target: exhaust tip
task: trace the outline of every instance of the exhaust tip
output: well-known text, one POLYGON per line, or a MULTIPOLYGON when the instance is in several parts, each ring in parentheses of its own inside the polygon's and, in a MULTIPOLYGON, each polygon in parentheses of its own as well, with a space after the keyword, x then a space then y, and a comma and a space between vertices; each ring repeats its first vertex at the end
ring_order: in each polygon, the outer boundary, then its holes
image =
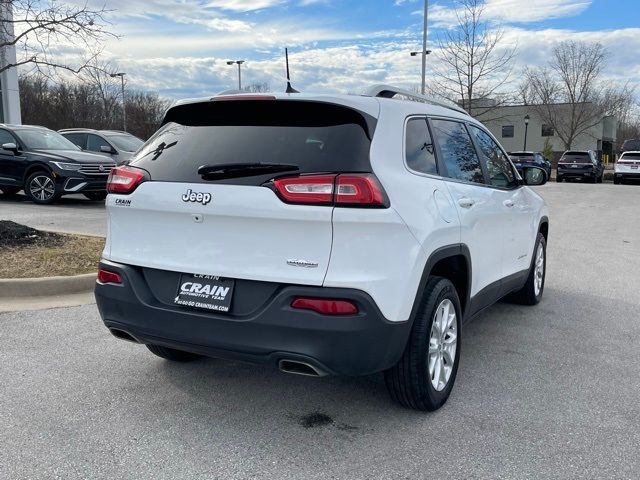
POLYGON ((135 343, 140 343, 133 336, 126 332, 122 330, 114 328, 109 328, 109 329, 113 336, 117 337, 116 338, 135 343))
POLYGON ((279 361, 279 368, 281 372, 299 375, 318 377, 320 376, 324 376, 325 374, 317 369, 313 366, 307 363, 295 360, 288 360, 284 359, 279 361))

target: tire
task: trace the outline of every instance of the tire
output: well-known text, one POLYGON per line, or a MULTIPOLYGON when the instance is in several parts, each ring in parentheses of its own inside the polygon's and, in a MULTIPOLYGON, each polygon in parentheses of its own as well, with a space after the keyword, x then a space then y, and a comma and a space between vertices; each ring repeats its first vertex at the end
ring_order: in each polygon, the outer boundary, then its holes
POLYGON ((4 194, 9 196, 17 194, 23 188, 19 187, 0 187, 0 189, 2 192, 4 194))
POLYGON ((107 193, 105 192, 87 192, 82 194, 88 199, 92 201, 102 201, 106 199, 107 193))
POLYGON ((24 191, 28 198, 35 203, 40 204, 52 204, 60 197, 60 193, 57 190, 54 180, 49 172, 41 171, 37 171, 30 175, 25 182, 24 191))
POLYGON ((617 185, 621 183, 621 179, 618 177, 614 176, 613 181, 614 185, 617 185))
POLYGON ((404 353, 398 363, 384 373, 386 385, 392 399, 403 406, 416 410, 433 411, 441 407, 447 400, 455 382, 460 356, 461 311, 459 299, 455 287, 449 280, 435 276, 428 279, 404 353), (450 325, 444 329, 444 335, 438 327, 439 322, 433 322, 437 319, 448 319, 450 325), (434 379, 438 365, 446 378, 434 379), (446 376, 448 362, 449 376, 446 376), (453 312, 456 318, 450 318, 453 312))
POLYGON ((145 345, 151 352, 160 357, 171 361, 182 362, 187 362, 195 360, 201 358, 201 356, 196 354, 179 350, 161 346, 150 344, 145 345))
POLYGON ((559 183, 561 183, 563 180, 563 178, 558 176, 556 178, 556 182, 559 183))
POLYGON ((546 240, 542 234, 538 233, 537 239, 534 249, 534 256, 526 282, 522 289, 509 295, 508 299, 516 303, 524 305, 535 305, 539 303, 543 295, 546 276, 546 240), (538 254, 541 248, 542 254, 541 267, 542 267, 541 273, 539 270, 539 261, 538 254))

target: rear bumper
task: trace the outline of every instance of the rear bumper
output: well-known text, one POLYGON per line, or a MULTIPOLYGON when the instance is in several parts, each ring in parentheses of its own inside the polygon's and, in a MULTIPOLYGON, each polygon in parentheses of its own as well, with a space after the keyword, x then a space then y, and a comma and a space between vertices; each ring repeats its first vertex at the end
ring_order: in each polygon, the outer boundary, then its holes
POLYGON ((563 178, 592 178, 597 175, 595 171, 583 171, 561 170, 557 170, 557 176, 563 178))
POLYGON ((629 172, 614 172, 614 177, 624 179, 636 180, 640 180, 640 171, 638 172, 633 172, 635 173, 629 172))
POLYGON ((405 347, 411 327, 411 322, 390 322, 385 319, 370 296, 359 290, 288 285, 280 285, 261 307, 246 315, 230 315, 191 309, 166 303, 154 295, 140 268, 102 260, 100 267, 120 273, 123 278, 123 285, 96 284, 95 293, 99 311, 106 327, 126 332, 140 343, 161 345, 213 357, 276 365, 282 360, 297 360, 311 365, 324 374, 361 375, 382 371, 397 363, 405 347), (359 312, 352 316, 325 316, 310 311, 293 309, 289 305, 296 296, 343 298, 358 304, 359 312))

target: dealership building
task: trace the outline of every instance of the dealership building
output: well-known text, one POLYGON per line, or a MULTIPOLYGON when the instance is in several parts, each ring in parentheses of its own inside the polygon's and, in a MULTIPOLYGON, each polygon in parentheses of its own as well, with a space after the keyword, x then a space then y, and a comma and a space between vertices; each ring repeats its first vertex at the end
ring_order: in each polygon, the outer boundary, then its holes
MULTIPOLYGON (((21 120, 17 68, 11 67, 0 72, 0 123, 20 124, 21 120)), ((14 65, 16 62, 16 53, 15 46, 9 46, 0 48, 0 70, 7 65, 14 65)), ((13 39, 13 28, 11 23, 6 23, 8 26, 6 31, 0 30, 0 40, 13 39)), ((11 17, 10 3, 0 5, 0 10, 7 9, 7 11, 0 11, 1 16, 7 18, 11 17)))

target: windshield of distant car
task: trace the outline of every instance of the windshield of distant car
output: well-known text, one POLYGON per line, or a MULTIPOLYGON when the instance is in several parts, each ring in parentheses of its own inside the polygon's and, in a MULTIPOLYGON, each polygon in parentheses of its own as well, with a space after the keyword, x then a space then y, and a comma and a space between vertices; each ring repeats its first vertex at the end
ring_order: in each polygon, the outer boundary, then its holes
POLYGON ((634 139, 630 140, 627 140, 623 142, 622 149, 623 151, 638 150, 640 150, 640 139, 634 139))
POLYGON ((126 152, 134 152, 138 150, 144 143, 142 140, 132 135, 117 134, 115 135, 105 135, 117 148, 126 152))
POLYGON ((70 141, 58 133, 47 129, 20 129, 15 132, 19 137, 28 149, 41 150, 80 150, 80 148, 70 141))

